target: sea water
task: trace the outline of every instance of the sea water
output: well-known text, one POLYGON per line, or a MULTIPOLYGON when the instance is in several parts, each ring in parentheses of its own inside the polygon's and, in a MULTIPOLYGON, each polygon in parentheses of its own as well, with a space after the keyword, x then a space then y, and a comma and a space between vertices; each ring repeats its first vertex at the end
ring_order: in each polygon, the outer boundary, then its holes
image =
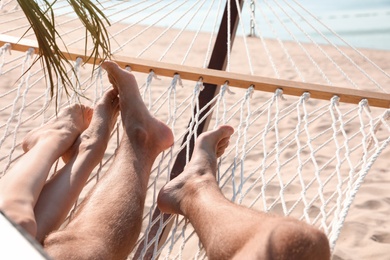
MULTIPOLYGON (((390 50, 390 0, 329 0, 325 1, 311 0, 301 0, 302 5, 318 16, 320 20, 343 38, 347 42, 355 47, 375 49, 390 50)), ((331 33, 327 30, 323 30, 327 36, 331 33)))
MULTIPOLYGON (((390 0, 288 0, 258 0, 254 1, 246 0, 242 10, 242 17, 246 17, 238 28, 237 35, 254 34, 258 37, 271 38, 278 38, 285 40, 322 43, 326 44, 330 42, 339 45, 349 45, 359 48, 390 50, 390 0), (253 24, 257 25, 255 29, 251 29, 253 24)), ((113 21, 120 21, 126 23, 132 23, 136 22, 142 25, 148 25, 166 26, 174 28, 190 30, 198 30, 209 32, 218 29, 218 25, 226 0, 124 0, 120 1, 108 1, 105 5, 112 5, 105 13, 113 21)))

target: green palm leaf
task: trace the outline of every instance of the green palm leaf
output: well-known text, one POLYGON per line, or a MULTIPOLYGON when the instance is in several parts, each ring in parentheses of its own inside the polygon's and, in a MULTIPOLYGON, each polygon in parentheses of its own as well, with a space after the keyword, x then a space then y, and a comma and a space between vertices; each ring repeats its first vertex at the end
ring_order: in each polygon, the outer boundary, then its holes
MULTIPOLYGON (((38 58, 33 62, 41 61, 44 68, 47 84, 50 84, 51 93, 51 97, 58 92, 58 85, 54 82, 60 81, 64 86, 66 93, 69 94, 69 90, 78 93, 77 89, 79 85, 77 80, 76 86, 74 86, 67 72, 68 67, 72 68, 71 62, 66 59, 64 53, 59 49, 58 41, 62 41, 61 34, 56 30, 55 21, 55 16, 52 8, 56 1, 42 0, 17 0, 20 6, 29 22, 34 33, 37 39, 39 49, 38 58)), ((109 21, 101 10, 90 0, 67 0, 70 5, 86 29, 85 46, 85 56, 88 57, 84 62, 93 58, 95 64, 110 57, 111 56, 110 49, 109 35, 106 26, 110 25, 109 21), (87 52, 89 43, 88 38, 92 42, 93 48, 89 55, 87 52)))

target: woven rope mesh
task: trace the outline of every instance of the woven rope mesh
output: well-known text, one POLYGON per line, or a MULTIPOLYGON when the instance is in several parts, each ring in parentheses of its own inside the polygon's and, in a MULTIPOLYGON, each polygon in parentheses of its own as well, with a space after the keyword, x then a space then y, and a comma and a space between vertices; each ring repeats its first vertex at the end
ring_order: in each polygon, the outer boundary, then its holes
MULTIPOLYGON (((291 216, 315 225, 326 233, 333 249, 350 205, 366 175, 390 141, 389 110, 372 107, 363 99, 358 105, 340 103, 337 97, 324 101, 312 99, 309 93, 296 97, 283 94, 282 89, 272 93, 256 91, 250 86, 239 88, 225 84, 218 89, 217 94, 206 106, 211 111, 204 117, 199 117, 204 108, 199 107, 197 99, 203 88, 203 81, 180 80, 180 75, 172 77, 134 72, 143 98, 151 113, 171 127, 175 137, 174 146, 157 157, 151 174, 144 211, 142 231, 132 256, 143 258, 151 254, 165 258, 205 258, 205 253, 191 226, 182 217, 174 216, 169 217, 154 216, 158 191, 169 179, 177 154, 183 149, 187 152, 189 139, 203 120, 209 121, 208 130, 223 124, 230 124, 235 130, 228 148, 220 159, 217 176, 222 192, 229 200, 257 210, 291 216), (149 233, 155 223, 158 228, 155 234, 149 233), (156 242, 164 232, 166 241, 156 242), (172 228, 162 228, 172 224, 172 228)), ((110 86, 105 72, 98 68, 92 73, 91 65, 82 65, 80 60, 73 62, 80 81, 79 95, 73 94, 67 96, 62 85, 58 86, 58 95, 51 98, 40 62, 27 70, 36 57, 30 53, 14 51, 8 44, 0 46, 1 113, 8 115, 0 120, 0 177, 22 156, 21 142, 28 131, 45 123, 64 107, 77 102, 92 106, 110 86)), ((370 72, 381 69, 360 53, 355 50, 326 47, 293 42, 265 41, 262 37, 254 38, 237 37, 229 61, 228 70, 284 79, 347 86, 353 88, 382 90, 390 81, 389 75, 384 72, 374 79, 369 76, 370 72), (251 53, 245 65, 239 62, 245 52, 251 53), (309 54, 318 52, 323 53, 322 58, 317 60, 309 54), (337 64, 350 60, 350 66, 341 68, 337 64), (287 51, 294 46, 299 46, 294 52, 287 51), (300 70, 309 63, 310 70, 300 70), (359 67, 354 61, 363 61, 359 67), (281 69, 280 64, 288 66, 281 69)), ((112 24, 113 48, 116 54, 204 67, 210 56, 209 42, 215 41, 215 33, 211 33, 200 42, 198 32, 178 29, 168 31, 159 27, 150 30, 136 22, 123 27, 120 20, 112 24), (166 50, 155 49, 158 41, 167 41, 166 50), (191 56, 204 55, 199 64, 192 64, 191 56), (175 44, 188 46, 183 53, 176 52, 175 44), (147 46, 142 40, 152 34, 157 35, 147 46)), ((105 155, 100 165, 93 172, 75 207, 79 205, 86 194, 105 173, 112 160, 122 134, 119 120, 105 155)), ((19 36, 27 29, 23 15, 15 6, 15 1, 2 2, 2 10, 5 15, 2 23, 14 25, 1 34, 19 36)), ((70 18, 66 10, 57 17, 69 46, 81 47, 84 41, 72 35, 81 27, 75 18, 70 18)), ((107 10, 121 4, 108 1, 102 3, 107 10)), ((60 160, 53 168, 53 172, 63 164, 60 160)), ((134 14, 143 11, 133 6, 134 14)), ((34 38, 29 32, 25 38, 34 38)))

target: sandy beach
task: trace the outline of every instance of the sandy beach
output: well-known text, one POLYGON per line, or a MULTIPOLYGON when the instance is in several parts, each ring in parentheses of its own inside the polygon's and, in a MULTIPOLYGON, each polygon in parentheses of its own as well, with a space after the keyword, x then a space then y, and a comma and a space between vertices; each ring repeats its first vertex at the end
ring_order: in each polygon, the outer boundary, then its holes
MULTIPOLYGON (((332 197, 338 187, 336 168, 340 165, 334 157, 336 151, 342 151, 340 156, 345 155, 345 148, 338 150, 334 137, 341 144, 346 144, 342 133, 333 133, 332 120, 327 108, 331 102, 310 99, 305 103, 310 123, 300 122, 305 115, 299 97, 285 96, 285 100, 273 98, 273 94, 256 91, 248 98, 248 89, 229 87, 235 94, 218 95, 213 108, 213 117, 208 128, 225 123, 233 125, 236 131, 222 160, 218 175, 223 193, 231 200, 257 209, 284 214, 286 210, 291 216, 307 220, 316 226, 322 226, 322 203, 318 193, 319 187, 318 178, 325 183, 323 193, 326 199, 331 198, 325 208, 329 213, 324 221, 332 233, 331 222, 337 209, 337 200, 332 197), (307 206, 302 198, 302 182, 307 186, 307 201, 314 201, 308 206, 307 217, 302 213, 307 206), (312 140, 313 152, 309 146, 303 146, 308 140, 312 140), (267 180, 265 194, 262 189, 263 180, 267 180), (305 133, 305 125, 310 129, 311 137, 305 133), (318 177, 314 174, 317 168, 322 168, 318 177), (280 188, 281 181, 285 186, 282 193, 280 188), (316 164, 310 159, 314 153, 316 164), (301 144, 301 150, 297 154, 297 148, 301 144)), ((275 40, 266 40, 265 44, 258 38, 248 38, 249 59, 245 52, 245 41, 240 37, 235 40, 228 71, 253 75, 322 84, 351 88, 355 85, 361 90, 379 91, 371 79, 362 75, 361 69, 390 91, 390 78, 360 55, 363 54, 386 73, 390 73, 390 51, 362 49, 358 51, 345 47, 335 48, 331 46, 284 42, 283 47, 288 50, 289 56, 284 52, 281 43, 275 40), (333 63, 342 69, 342 73, 333 63)), ((333 252, 333 259, 376 259, 381 260, 390 259, 390 176, 388 172, 390 165, 390 147, 386 148, 373 165, 352 204, 333 252)), ((0 137, 0 167, 6 171, 22 153, 20 143, 24 135, 30 130, 46 121, 54 114, 55 102, 50 99, 39 63, 35 65, 23 84, 18 81, 25 54, 13 51, 11 55, 5 54, 0 72, 0 137)), ((148 74, 135 72, 143 96, 152 113, 172 127, 175 135, 175 145, 159 157, 153 169, 144 215, 144 227, 141 236, 142 240, 153 212, 159 188, 168 181, 170 171, 191 117, 191 111, 197 107, 191 101, 197 93, 196 82, 183 80, 183 86, 172 87, 172 78, 157 76, 148 85, 148 74)), ((210 35, 203 33, 198 34, 188 57, 186 53, 195 32, 185 32, 178 37, 173 47, 164 55, 172 39, 178 35, 178 30, 171 30, 154 43, 154 37, 164 32, 164 28, 153 28, 119 49, 120 44, 135 36, 146 28, 137 25, 127 29, 125 24, 116 24, 110 29, 114 38, 112 48, 116 56, 127 56, 193 66, 202 68, 206 64, 210 35), (142 52, 148 44, 152 47, 142 52)), ((91 107, 109 86, 105 73, 91 75, 91 65, 78 68, 85 98, 67 98, 64 93, 59 100, 59 107, 79 101, 91 107)), ((351 147, 351 162, 358 165, 362 155, 362 138, 357 106, 341 104, 346 133, 350 135, 347 144, 351 147)), ((179 249, 184 244, 183 259, 191 259, 197 255, 198 241, 195 237, 189 238, 190 227, 184 231, 179 230, 171 236, 178 241, 172 248, 179 249)), ((118 138, 121 134, 120 126, 114 134, 102 164, 95 170, 80 199, 104 173, 118 144, 118 138)), ((342 188, 346 189, 350 170, 348 163, 345 159, 339 168, 343 181, 342 188)), ((7 24, 1 24, 0 32, 19 37, 24 29, 9 31, 7 24)), ((379 142, 388 138, 390 131, 384 124, 377 132, 379 142)), ((75 30, 63 37, 66 42, 82 37, 83 31, 75 30)), ((177 255, 170 251, 170 244, 166 244, 161 256, 172 259, 177 255)), ((384 113, 385 109, 371 107, 372 118, 377 118, 384 113)), ((78 22, 62 24, 61 30, 68 33, 78 22)), ((78 41, 70 47, 81 49, 84 41, 78 41)), ((26 21, 15 21, 15 28, 26 21)), ((369 118, 364 117, 367 123, 369 128, 369 118)), ((11 17, 16 14, 6 14, 11 17)))

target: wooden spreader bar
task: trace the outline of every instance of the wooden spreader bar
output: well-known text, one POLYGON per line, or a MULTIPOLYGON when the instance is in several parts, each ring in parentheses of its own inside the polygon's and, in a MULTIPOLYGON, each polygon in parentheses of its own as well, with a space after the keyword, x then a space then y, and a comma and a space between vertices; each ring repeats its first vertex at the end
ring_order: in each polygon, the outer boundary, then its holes
MULTIPOLYGON (((329 100, 335 95, 340 98, 340 102, 357 104, 363 99, 367 99, 369 105, 375 107, 390 108, 390 94, 339 87, 294 81, 285 80, 242 74, 204 68, 200 68, 143 59, 121 56, 113 56, 111 59, 122 67, 130 66, 132 71, 147 73, 153 70, 158 76, 163 76, 172 77, 176 74, 180 75, 181 79, 196 81, 202 79, 204 83, 208 83, 218 85, 222 85, 227 82, 230 86, 241 88, 246 88, 253 86, 255 90, 259 90, 269 92, 275 92, 276 89, 282 89, 285 95, 301 96, 304 92, 309 92, 311 98, 325 100, 329 100)), ((0 34, 0 46, 6 43, 11 43, 11 50, 22 51, 26 51, 31 48, 38 48, 36 41, 25 39, 21 39, 14 37, 0 34)), ((88 56, 86 56, 82 50, 76 49, 68 49, 64 56, 71 61, 81 57, 86 63, 96 63, 93 59, 87 60, 88 56)))

